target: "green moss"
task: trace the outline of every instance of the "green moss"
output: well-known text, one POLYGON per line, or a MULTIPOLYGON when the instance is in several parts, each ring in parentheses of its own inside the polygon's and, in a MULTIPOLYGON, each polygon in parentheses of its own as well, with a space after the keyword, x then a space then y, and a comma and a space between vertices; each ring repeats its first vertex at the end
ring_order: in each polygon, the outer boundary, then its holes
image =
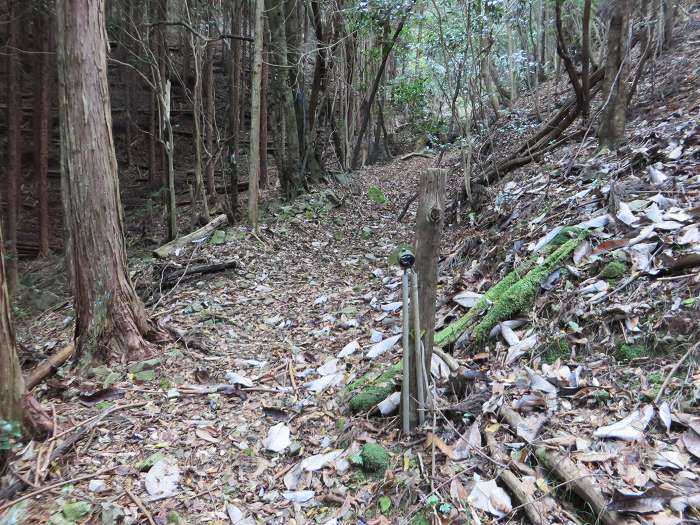
POLYGON ((360 455, 362 467, 362 470, 367 474, 382 476, 389 466, 390 455, 388 450, 382 446, 376 443, 366 443, 363 447, 360 455))
POLYGON ((379 403, 385 399, 396 390, 396 386, 393 383, 382 386, 372 386, 368 387, 350 399, 349 404, 350 409, 354 412, 362 412, 367 411, 375 407, 379 403))
POLYGON ((486 309, 493 303, 499 300, 502 295, 506 291, 526 274, 528 270, 534 263, 534 258, 525 262, 519 267, 508 274, 500 281, 490 288, 476 304, 461 318, 435 334, 434 342, 436 346, 441 347, 456 341, 459 337, 481 314, 486 309))
POLYGON ((477 344, 484 344, 492 328, 500 322, 511 318, 515 314, 530 309, 538 294, 542 283, 551 272, 564 260, 568 258, 585 235, 583 231, 578 237, 568 240, 557 249, 540 265, 532 269, 521 279, 510 286, 493 305, 487 314, 475 328, 473 334, 477 344))
POLYGON ((621 345, 618 349, 616 353, 616 359, 620 362, 625 363, 637 358, 645 357, 649 355, 649 351, 645 345, 637 343, 635 344, 626 343, 621 345))
POLYGON ((551 365, 558 359, 567 360, 571 355, 571 348, 565 338, 560 337, 551 339, 547 344, 544 354, 544 358, 545 362, 551 365))
POLYGON ((620 279, 627 271, 627 266, 624 262, 618 261, 611 261, 601 270, 600 275, 601 278, 610 281, 616 281, 620 279))
POLYGON ((579 237, 586 231, 580 228, 572 226, 565 226, 548 244, 548 246, 560 246, 564 244, 573 238, 579 237))
POLYGON ((381 385, 391 381, 403 372, 403 361, 400 361, 383 371, 372 370, 349 385, 348 384, 347 391, 352 392, 361 389, 367 386, 372 386, 381 385))

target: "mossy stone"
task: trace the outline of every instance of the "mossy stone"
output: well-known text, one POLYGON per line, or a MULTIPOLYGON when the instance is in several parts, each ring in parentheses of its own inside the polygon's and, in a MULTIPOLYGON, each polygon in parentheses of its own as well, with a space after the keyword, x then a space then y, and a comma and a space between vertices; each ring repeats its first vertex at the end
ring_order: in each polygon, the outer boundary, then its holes
POLYGON ((383 475, 389 465, 390 454, 388 450, 382 446, 376 443, 368 443, 363 446, 360 456, 362 460, 362 469, 365 473, 379 476, 383 475))
POLYGON ((626 343, 621 345, 618 349, 616 353, 616 357, 619 362, 628 362, 634 359, 648 356, 649 352, 645 345, 637 343, 635 344, 626 343))
POLYGON ((600 273, 600 277, 606 280, 612 281, 616 281, 622 277, 627 271, 627 266, 624 262, 618 261, 611 261, 602 269, 600 273))

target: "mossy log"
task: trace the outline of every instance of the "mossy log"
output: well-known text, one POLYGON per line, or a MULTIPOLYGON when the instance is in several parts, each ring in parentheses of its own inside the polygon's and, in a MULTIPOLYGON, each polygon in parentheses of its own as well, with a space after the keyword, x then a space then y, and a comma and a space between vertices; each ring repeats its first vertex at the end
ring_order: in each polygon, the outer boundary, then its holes
POLYGON ((402 374, 403 368, 403 361, 399 362, 383 370, 372 370, 349 385, 346 389, 346 396, 349 396, 348 404, 352 412, 363 412, 371 409, 390 395, 397 390, 397 386, 394 382, 394 379, 402 374))
POLYGON ((539 292, 540 287, 550 273, 574 252, 579 243, 584 237, 586 233, 581 233, 563 244, 547 257, 544 262, 531 270, 521 279, 508 288, 493 305, 485 316, 475 328, 473 334, 477 344, 483 344, 487 339, 492 328, 501 322, 510 319, 514 314, 525 311, 531 308, 539 292))
POLYGON ((575 227, 565 227, 549 244, 553 246, 561 245, 549 255, 542 264, 536 265, 537 257, 529 258, 488 290, 484 295, 465 315, 442 330, 435 335, 435 345, 441 347, 454 342, 471 326, 476 323, 482 313, 488 310, 486 315, 473 331, 477 341, 483 343, 494 325, 509 318, 512 314, 528 309, 536 298, 540 285, 557 265, 571 255, 580 241, 586 236, 586 232, 575 227), (575 238, 568 238, 573 234, 575 238))

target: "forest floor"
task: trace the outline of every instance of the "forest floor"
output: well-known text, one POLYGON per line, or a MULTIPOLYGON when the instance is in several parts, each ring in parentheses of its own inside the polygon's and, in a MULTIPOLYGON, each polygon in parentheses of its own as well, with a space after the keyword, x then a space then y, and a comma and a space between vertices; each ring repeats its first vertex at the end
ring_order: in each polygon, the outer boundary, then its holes
MULTIPOLYGON (((257 236, 242 226, 228 227, 163 262, 143 252, 130 258, 133 281, 145 295, 151 286, 149 312, 181 336, 151 359, 101 366, 79 376, 63 369, 34 390, 54 413, 59 432, 51 441, 27 445, 4 480, 22 477, 32 485, 25 494, 60 481, 79 479, 25 500, 0 519, 0 523, 278 523, 488 523, 501 518, 526 522, 524 508, 503 485, 504 456, 545 523, 692 523, 700 507, 700 372, 696 355, 700 314, 700 125, 700 59, 696 50, 700 26, 697 6, 682 42, 642 82, 630 117, 628 146, 615 153, 597 151, 594 137, 571 143, 485 189, 480 210, 451 217, 443 233, 438 296, 438 328, 462 315, 472 300, 572 225, 589 231, 570 259, 546 277, 533 307, 502 324, 482 348, 465 338, 449 348, 463 367, 451 375, 438 360, 434 371, 437 391, 435 419, 414 436, 400 436, 396 416, 380 417, 374 409, 353 415, 348 409, 348 385, 371 369, 385 369, 400 359, 401 347, 388 343, 401 329, 400 271, 394 260, 399 247, 414 242, 415 202, 402 223, 397 218, 432 159, 418 158, 365 168, 346 183, 323 187, 288 205, 269 205, 257 236), (234 269, 181 280, 158 291, 163 276, 174 268, 234 261, 234 269), (372 476, 361 448, 375 441, 389 449, 387 470, 372 476), (566 474, 552 475, 534 453, 539 448, 570 460, 566 474), (52 463, 46 460, 61 441, 84 429, 72 452, 52 463), (586 484, 609 505, 605 514, 578 489, 586 484), (493 436, 499 444, 500 458, 486 445, 493 436)), ((53 353, 72 338, 71 303, 60 302, 40 315, 25 315, 18 324, 18 340, 29 362, 53 353)), ((500 155, 537 126, 531 119, 533 97, 523 97, 492 138, 500 155)), ((457 195, 462 183, 457 153, 448 153, 443 160, 450 169, 447 195, 457 195)), ((542 100, 563 100, 564 84, 543 86, 542 100)), ((55 282, 35 266, 37 286, 55 282)))

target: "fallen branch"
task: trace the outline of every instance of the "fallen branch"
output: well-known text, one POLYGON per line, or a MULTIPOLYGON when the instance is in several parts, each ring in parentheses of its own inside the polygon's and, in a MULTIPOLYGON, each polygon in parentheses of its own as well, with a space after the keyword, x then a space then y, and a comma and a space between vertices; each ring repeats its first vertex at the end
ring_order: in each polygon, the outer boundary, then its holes
MULTIPOLYGON (((545 525, 550 522, 546 518, 548 509, 544 502, 534 500, 528 492, 519 478, 511 470, 505 470, 499 473, 500 478, 520 504, 526 516, 533 525, 545 525)), ((504 453, 496 441, 494 433, 486 431, 483 434, 485 438, 492 458, 504 464, 509 464, 510 460, 508 456, 504 453)))
POLYGON ((137 506, 146 518, 150 525, 156 525, 152 515, 145 506, 143 502, 139 497, 132 493, 129 489, 125 487, 125 492, 129 497, 137 506))
POLYGON ((435 157, 436 156, 428 153, 417 151, 419 152, 412 152, 405 155, 399 158, 400 161, 405 161, 411 159, 409 158, 417 157, 421 157, 431 159, 435 157))
POLYGON ((81 476, 52 484, 24 495, 14 500, 0 506, 0 514, 20 502, 69 484, 72 484, 94 478, 116 469, 119 465, 103 469, 94 473, 81 476))
POLYGON ((535 454, 539 461, 558 478, 568 483, 576 494, 590 505, 595 515, 595 521, 607 525, 624 525, 630 523, 616 512, 607 509, 608 503, 598 488, 588 479, 592 474, 583 472, 569 458, 551 450, 542 447, 536 450, 535 454))
POLYGON ((410 206, 417 198, 419 194, 417 191, 416 193, 411 196, 404 206, 397 218, 397 222, 401 222, 408 211, 408 210, 410 206))
POLYGON ((27 391, 29 391, 50 375, 56 372, 57 369, 68 360, 75 350, 74 344, 70 343, 38 365, 28 373, 24 380, 27 391))
POLYGON ((230 260, 222 263, 194 266, 168 272, 162 277, 161 288, 169 288, 175 285, 178 281, 184 277, 189 277, 195 275, 201 275, 219 272, 229 269, 235 268, 238 266, 238 262, 234 260, 230 260))
POLYGON ((192 242, 207 237, 217 229, 227 223, 227 217, 224 213, 216 217, 204 226, 189 234, 178 238, 154 250, 153 255, 159 258, 165 258, 180 248, 186 246, 192 242))
MULTIPOLYGON (((48 465, 67 453, 75 446, 77 442, 90 432, 94 428, 105 418, 118 410, 126 408, 132 408, 145 405, 147 402, 140 402, 126 405, 116 405, 98 415, 83 422, 69 430, 50 438, 53 440, 83 425, 84 426, 68 437, 56 447, 50 455, 48 465)), ((17 480, 6 488, 0 491, 0 500, 8 500, 31 485, 22 480, 17 480)), ((100 473, 92 475, 85 479, 98 475, 100 473)), ((0 512, 6 507, 0 507, 0 512)), ((16 501, 19 501, 27 498, 21 498, 16 501)))

